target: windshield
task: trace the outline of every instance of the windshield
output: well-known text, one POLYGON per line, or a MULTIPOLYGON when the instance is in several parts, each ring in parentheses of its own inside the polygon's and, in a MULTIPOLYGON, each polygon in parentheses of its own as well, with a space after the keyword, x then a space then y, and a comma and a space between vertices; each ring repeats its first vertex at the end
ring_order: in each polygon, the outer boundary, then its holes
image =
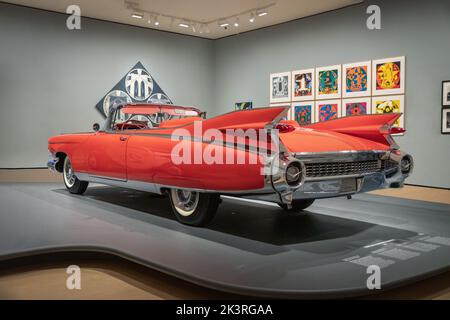
POLYGON ((149 107, 130 107, 119 108, 115 110, 111 120, 111 130, 141 130, 145 129, 158 128, 160 124, 166 121, 171 120, 192 117, 198 117, 202 114, 197 110, 193 109, 173 108, 149 107))

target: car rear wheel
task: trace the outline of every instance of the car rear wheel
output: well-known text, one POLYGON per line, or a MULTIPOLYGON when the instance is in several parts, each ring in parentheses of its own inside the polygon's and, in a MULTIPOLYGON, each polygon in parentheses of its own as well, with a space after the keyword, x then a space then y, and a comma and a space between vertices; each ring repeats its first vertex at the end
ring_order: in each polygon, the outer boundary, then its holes
POLYGON ((306 200, 293 200, 292 204, 292 208, 288 209, 287 205, 285 204, 279 204, 280 207, 284 210, 288 212, 298 212, 303 210, 307 208, 313 204, 315 200, 316 199, 308 199, 306 200))
POLYGON ((177 220, 184 224, 195 226, 203 226, 209 223, 215 215, 218 206, 220 202, 220 196, 216 194, 204 193, 193 191, 178 189, 171 189, 169 193, 172 207, 177 220))
POLYGON ((70 159, 67 155, 64 160, 63 171, 63 177, 64 183, 69 192, 73 194, 83 194, 86 190, 88 186, 89 183, 85 181, 81 181, 75 176, 70 159))

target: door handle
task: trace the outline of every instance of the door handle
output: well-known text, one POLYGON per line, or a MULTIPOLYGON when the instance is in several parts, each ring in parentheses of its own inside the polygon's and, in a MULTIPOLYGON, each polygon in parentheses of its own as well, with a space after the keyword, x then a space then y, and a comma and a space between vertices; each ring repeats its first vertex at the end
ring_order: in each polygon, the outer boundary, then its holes
POLYGON ((128 137, 126 137, 122 136, 121 138, 120 136, 120 141, 127 141, 128 139, 128 137))

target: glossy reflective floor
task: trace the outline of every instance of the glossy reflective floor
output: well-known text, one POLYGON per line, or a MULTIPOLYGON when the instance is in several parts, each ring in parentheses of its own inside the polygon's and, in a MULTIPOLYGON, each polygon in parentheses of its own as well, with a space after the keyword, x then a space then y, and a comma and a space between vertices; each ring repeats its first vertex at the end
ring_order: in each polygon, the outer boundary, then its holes
POLYGON ((63 250, 99 250, 113 253, 198 284, 230 292, 260 296, 313 297, 337 297, 369 294, 366 285, 366 264, 379 264, 382 268, 382 286, 386 289, 446 270, 450 264, 450 245, 445 241, 449 235, 450 210, 448 205, 368 195, 359 196, 352 200, 332 199, 319 201, 304 215, 285 214, 277 207, 225 198, 218 215, 209 228, 201 229, 183 226, 172 220, 169 204, 165 198, 153 197, 144 193, 106 187, 92 187, 84 197, 70 195, 58 184, 1 184, 0 189, 2 208, 0 213, 1 237, 0 252, 3 259, 39 252, 51 252, 63 250))

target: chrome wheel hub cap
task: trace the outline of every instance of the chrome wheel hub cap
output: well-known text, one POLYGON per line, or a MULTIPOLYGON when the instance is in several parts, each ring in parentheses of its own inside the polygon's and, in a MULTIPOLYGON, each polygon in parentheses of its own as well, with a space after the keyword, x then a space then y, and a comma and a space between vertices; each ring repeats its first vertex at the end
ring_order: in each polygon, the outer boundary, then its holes
POLYGON ((71 163, 68 157, 66 157, 64 164, 64 172, 63 170, 64 178, 66 184, 69 188, 73 186, 75 184, 75 180, 76 178, 73 172, 73 170, 71 164, 71 163))
POLYGON ((183 216, 188 216, 192 215, 197 207, 199 200, 199 196, 198 192, 189 191, 185 190, 177 189, 172 189, 171 192, 174 205, 178 213, 183 216))

